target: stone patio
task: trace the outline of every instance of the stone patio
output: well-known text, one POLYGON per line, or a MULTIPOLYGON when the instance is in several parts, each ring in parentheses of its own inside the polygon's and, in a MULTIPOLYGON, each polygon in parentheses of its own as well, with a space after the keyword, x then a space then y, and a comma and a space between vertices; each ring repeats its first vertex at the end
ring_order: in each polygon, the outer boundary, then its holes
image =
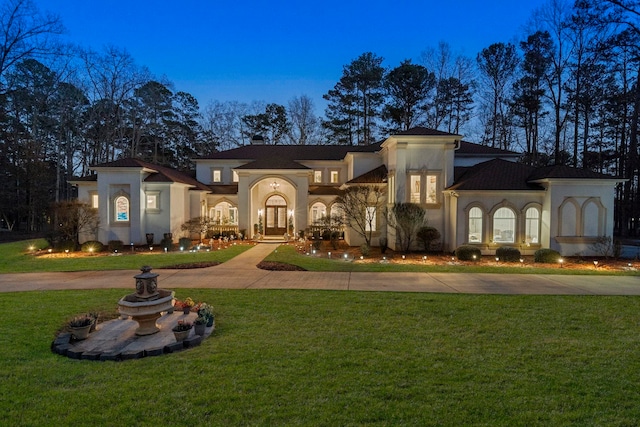
POLYGON ((207 327, 203 336, 195 335, 195 328, 191 329, 189 337, 182 342, 177 342, 171 329, 181 321, 193 322, 198 317, 196 313, 183 314, 180 310, 171 314, 165 313, 158 319, 157 324, 160 331, 152 335, 140 336, 134 335, 139 324, 133 320, 119 318, 98 324, 95 331, 91 333, 87 339, 79 341, 74 341, 69 333, 61 333, 52 343, 51 348, 53 352, 74 359, 90 360, 115 361, 134 359, 171 353, 200 345, 202 341, 207 338, 213 333, 215 326, 207 327))

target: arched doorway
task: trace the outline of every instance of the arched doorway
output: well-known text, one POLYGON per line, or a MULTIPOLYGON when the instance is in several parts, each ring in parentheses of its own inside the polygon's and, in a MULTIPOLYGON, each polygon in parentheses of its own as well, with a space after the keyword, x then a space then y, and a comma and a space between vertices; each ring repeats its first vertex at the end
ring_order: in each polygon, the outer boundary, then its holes
POLYGON ((272 195, 265 203, 265 235, 284 235, 287 231, 287 202, 281 195, 272 195))

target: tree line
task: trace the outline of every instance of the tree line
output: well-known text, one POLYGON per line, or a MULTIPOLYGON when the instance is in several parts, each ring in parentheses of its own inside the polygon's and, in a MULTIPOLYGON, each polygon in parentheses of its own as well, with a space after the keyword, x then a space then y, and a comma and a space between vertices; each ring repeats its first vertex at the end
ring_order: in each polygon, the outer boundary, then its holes
POLYGON ((100 51, 63 45, 57 36, 64 31, 59 17, 41 12, 32 0, 5 0, 0 7, 0 167, 5 183, 0 189, 1 226, 39 230, 49 222, 49 203, 73 198, 73 189, 66 183, 71 177, 88 175, 90 166, 128 155, 183 170, 192 169, 191 158, 248 144, 252 135, 261 134, 267 144, 371 144, 392 133, 422 126, 471 136, 474 141, 488 146, 522 152, 524 162, 534 165, 564 164, 627 178, 616 190, 616 231, 627 236, 638 232, 638 117, 640 113, 640 0, 550 0, 534 12, 517 42, 498 41, 482 49, 474 58, 454 53, 446 42, 425 50, 417 60, 407 59, 392 67, 385 66, 383 57, 367 51, 343 66, 341 78, 323 96, 326 106, 323 116, 317 116, 313 99, 303 94, 284 105, 264 102, 245 103, 212 101, 202 108, 191 94, 176 89, 170 81, 155 76, 122 49, 110 46, 100 51))

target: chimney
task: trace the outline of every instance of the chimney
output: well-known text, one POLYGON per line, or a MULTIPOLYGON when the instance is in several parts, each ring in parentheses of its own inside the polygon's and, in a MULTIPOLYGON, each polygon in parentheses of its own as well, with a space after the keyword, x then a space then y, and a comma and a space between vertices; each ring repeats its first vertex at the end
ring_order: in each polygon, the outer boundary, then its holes
POLYGON ((264 145, 265 142, 263 137, 262 135, 256 134, 251 139, 251 145, 264 145))

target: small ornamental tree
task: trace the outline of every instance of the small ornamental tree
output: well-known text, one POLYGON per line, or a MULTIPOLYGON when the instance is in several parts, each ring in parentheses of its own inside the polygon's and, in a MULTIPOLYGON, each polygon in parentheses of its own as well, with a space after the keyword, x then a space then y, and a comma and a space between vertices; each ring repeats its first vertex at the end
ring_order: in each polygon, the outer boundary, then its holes
POLYGON ((347 223, 357 234, 363 237, 367 246, 371 246, 373 231, 376 230, 376 221, 377 215, 383 207, 386 197, 386 192, 382 185, 373 184, 371 185, 358 185, 347 188, 343 194, 337 198, 336 203, 347 223))
POLYGON ((435 227, 424 226, 419 229, 417 233, 417 238, 423 245, 425 251, 429 251, 431 246, 432 242, 437 241, 442 237, 440 233, 435 227))
POLYGON ((53 206, 54 216, 57 220, 57 224, 55 224, 53 240, 51 243, 57 246, 60 242, 73 242, 74 246, 78 246, 80 235, 89 236, 95 240, 99 224, 99 217, 97 209, 92 208, 90 204, 74 200, 55 203, 53 206))
POLYGON ((203 239, 207 232, 211 230, 215 224, 215 220, 208 217, 201 217, 192 218, 181 226, 181 230, 187 232, 191 234, 199 234, 201 244, 203 239))
POLYGON ((420 205, 413 203, 395 203, 391 209, 389 215, 389 223, 396 231, 396 235, 401 248, 405 252, 409 252, 414 239, 419 229, 425 225, 426 221, 426 212, 420 205))

